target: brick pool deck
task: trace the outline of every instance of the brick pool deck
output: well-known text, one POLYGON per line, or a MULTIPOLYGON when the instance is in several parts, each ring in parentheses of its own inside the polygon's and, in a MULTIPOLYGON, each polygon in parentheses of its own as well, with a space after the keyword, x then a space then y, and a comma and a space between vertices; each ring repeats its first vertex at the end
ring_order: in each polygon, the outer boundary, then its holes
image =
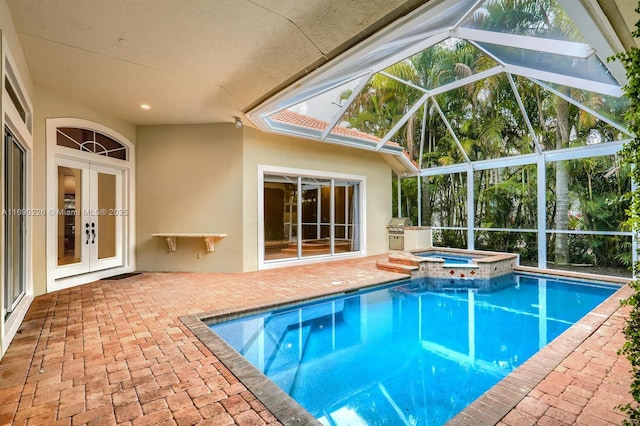
MULTIPOLYGON (((245 425, 282 424, 179 319, 202 313, 254 308, 300 299, 311 298, 402 278, 402 274, 378 270, 374 264, 385 256, 370 257, 240 274, 194 273, 147 273, 120 280, 105 280, 36 297, 20 329, 0 363, 0 425, 79 425, 83 424, 180 425, 245 425)), ((629 309, 619 307, 618 300, 631 293, 626 285, 611 299, 518 369, 453 420, 453 424, 550 425, 573 424, 606 425, 620 424, 625 417, 614 407, 632 400, 628 391, 631 380, 628 360, 615 354, 625 340, 621 332, 629 309)))

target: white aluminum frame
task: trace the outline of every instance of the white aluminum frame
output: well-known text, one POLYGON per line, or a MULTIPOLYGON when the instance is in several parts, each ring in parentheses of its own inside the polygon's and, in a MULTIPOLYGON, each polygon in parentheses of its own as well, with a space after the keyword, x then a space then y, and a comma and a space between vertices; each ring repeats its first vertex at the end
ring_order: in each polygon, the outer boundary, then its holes
MULTIPOLYGON (((548 229, 546 225, 546 164, 554 162, 615 155, 620 151, 627 140, 623 140, 596 145, 563 149, 559 150, 484 161, 466 163, 450 166, 430 168, 421 170, 420 176, 424 177, 467 172, 467 227, 433 227, 433 229, 467 230, 467 249, 474 250, 475 231, 526 232, 536 232, 538 236, 537 240, 538 250, 538 268, 547 269, 547 260, 546 239, 548 234, 555 233, 566 233, 592 235, 628 236, 632 238, 634 248, 632 254, 632 258, 635 263, 638 259, 637 248, 637 241, 633 232, 613 231, 585 231, 548 229), (489 228, 476 227, 474 223, 474 207, 475 193, 473 183, 474 171, 528 165, 536 164, 537 172, 537 229, 489 228)), ((420 212, 422 200, 420 196, 417 200, 420 212)), ((638 185, 632 182, 632 190, 638 185)))

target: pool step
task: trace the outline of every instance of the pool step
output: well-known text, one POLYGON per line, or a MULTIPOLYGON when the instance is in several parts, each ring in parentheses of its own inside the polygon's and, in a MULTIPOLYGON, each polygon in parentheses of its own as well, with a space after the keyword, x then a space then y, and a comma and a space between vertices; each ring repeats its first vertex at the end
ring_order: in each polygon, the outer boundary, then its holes
POLYGON ((410 275, 415 271, 420 268, 417 266, 410 265, 392 262, 383 262, 377 261, 377 268, 382 270, 410 275))
POLYGON ((399 252, 395 253, 389 254, 388 258, 390 263, 406 265, 418 267, 420 266, 421 262, 424 262, 424 257, 415 256, 411 253, 407 252, 399 252))
POLYGON ((416 256, 409 252, 396 252, 388 255, 388 261, 378 261, 377 264, 378 269, 393 272, 410 275, 414 275, 414 273, 420 269, 421 262, 424 262, 424 258, 416 256))

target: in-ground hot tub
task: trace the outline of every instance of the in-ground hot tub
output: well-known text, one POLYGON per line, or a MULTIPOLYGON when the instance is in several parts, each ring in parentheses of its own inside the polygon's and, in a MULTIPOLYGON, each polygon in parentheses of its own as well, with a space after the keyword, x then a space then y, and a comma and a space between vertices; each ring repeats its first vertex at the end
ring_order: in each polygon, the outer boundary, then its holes
POLYGON ((400 263, 417 266, 411 275, 415 278, 427 277, 445 279, 489 279, 511 273, 519 264, 519 255, 508 253, 442 248, 434 248, 429 250, 408 251, 391 254, 389 258, 390 262, 400 263))

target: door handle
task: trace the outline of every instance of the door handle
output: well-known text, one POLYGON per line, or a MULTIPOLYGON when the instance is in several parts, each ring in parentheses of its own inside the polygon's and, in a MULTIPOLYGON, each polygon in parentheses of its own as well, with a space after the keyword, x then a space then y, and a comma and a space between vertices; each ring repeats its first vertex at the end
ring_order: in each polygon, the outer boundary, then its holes
POLYGON ((86 232, 86 240, 85 244, 89 244, 90 234, 90 232, 88 228, 89 228, 89 224, 88 223, 85 225, 87 229, 86 228, 85 234, 86 232))
POLYGON ((95 242, 96 234, 95 227, 95 223, 92 223, 91 226, 92 226, 91 233, 93 237, 91 243, 94 244, 95 242))

